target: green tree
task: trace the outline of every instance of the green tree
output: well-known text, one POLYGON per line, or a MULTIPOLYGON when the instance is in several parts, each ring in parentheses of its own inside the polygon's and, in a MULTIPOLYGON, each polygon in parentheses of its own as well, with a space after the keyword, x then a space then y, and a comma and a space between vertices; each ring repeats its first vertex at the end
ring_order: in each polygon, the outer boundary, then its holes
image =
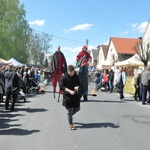
POLYGON ((30 62, 35 64, 36 65, 41 64, 39 65, 44 65, 44 61, 45 55, 49 52, 49 48, 51 47, 50 43, 52 36, 48 34, 44 33, 38 33, 34 31, 32 31, 30 35, 30 40, 28 46, 30 57, 30 62))
POLYGON ((25 15, 26 11, 24 9, 24 5, 19 3, 19 0, 0 0, 0 46, 1 57, 2 57, 5 59, 9 59, 12 57, 13 57, 20 61, 24 63, 26 63, 27 59, 27 44, 29 39, 28 34, 27 35, 29 29, 30 29, 28 24, 25 18, 26 17, 25 15))

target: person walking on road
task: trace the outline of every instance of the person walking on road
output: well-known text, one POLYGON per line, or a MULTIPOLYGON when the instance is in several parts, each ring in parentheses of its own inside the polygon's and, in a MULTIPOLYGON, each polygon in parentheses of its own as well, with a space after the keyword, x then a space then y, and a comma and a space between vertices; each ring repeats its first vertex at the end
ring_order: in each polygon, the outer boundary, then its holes
POLYGON ((124 93, 123 95, 124 89, 124 87, 126 83, 126 75, 125 71, 124 71, 122 66, 120 66, 119 69, 119 71, 117 79, 117 85, 119 90, 120 96, 119 100, 122 101, 123 98, 124 100, 124 93))
POLYGON ((79 62, 77 61, 81 61, 81 63, 79 67, 79 77, 81 85, 81 87, 79 89, 79 93, 81 96, 82 97, 83 95, 84 101, 85 101, 89 100, 87 99, 88 87, 88 68, 90 61, 91 63, 92 58, 88 52, 87 51, 87 47, 85 45, 82 47, 82 51, 80 52, 79 53, 76 57, 76 61, 79 62))
POLYGON ((73 66, 74 65, 69 65, 67 69, 67 72, 63 75, 65 76, 62 76, 60 83, 60 89, 64 91, 63 96, 63 105, 67 110, 67 114, 68 120, 70 127, 71 130, 75 130, 76 129, 73 123, 73 115, 79 111, 80 109, 80 96, 78 95, 78 91, 80 84, 79 78, 77 74, 76 75, 75 70, 73 66))
POLYGON ((55 96, 55 95, 57 83, 57 81, 59 85, 60 84, 60 80, 63 74, 66 73, 67 69, 67 64, 66 59, 64 55, 60 50, 61 49, 60 46, 58 46, 56 51, 53 55, 51 61, 50 67, 50 71, 52 74, 52 82, 54 94, 54 98, 55 96))
POLYGON ((141 74, 141 78, 142 92, 142 104, 145 105, 146 104, 147 94, 148 92, 149 94, 147 104, 149 104, 150 102, 150 67, 146 67, 145 69, 141 74))

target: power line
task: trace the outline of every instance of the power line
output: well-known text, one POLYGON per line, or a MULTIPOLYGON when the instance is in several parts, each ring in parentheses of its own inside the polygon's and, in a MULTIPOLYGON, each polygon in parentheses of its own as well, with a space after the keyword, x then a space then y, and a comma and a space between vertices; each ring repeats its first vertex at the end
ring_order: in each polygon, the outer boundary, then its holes
MULTIPOLYGON (((81 41, 70 39, 69 39, 62 37, 51 34, 48 35, 51 35, 53 37, 65 40, 69 41, 82 43, 86 41, 81 41)), ((43 32, 32 29, 34 31, 44 34, 49 34, 44 32, 43 32)))
POLYGON ((69 39, 61 37, 54 35, 52 36, 58 38, 65 40, 71 41, 74 42, 82 42, 82 43, 86 41, 80 41, 69 39))
MULTIPOLYGON (((120 7, 113 12, 104 22, 103 26, 100 28, 100 27, 96 29, 102 31, 104 34, 105 30, 106 30, 110 29, 112 26, 112 24, 116 23, 121 17, 122 16, 131 8, 140 0, 134 0, 136 1, 132 0, 134 1, 129 0, 124 3, 121 3, 120 7)), ((91 38, 93 39, 97 36, 97 32, 94 37, 91 38)))

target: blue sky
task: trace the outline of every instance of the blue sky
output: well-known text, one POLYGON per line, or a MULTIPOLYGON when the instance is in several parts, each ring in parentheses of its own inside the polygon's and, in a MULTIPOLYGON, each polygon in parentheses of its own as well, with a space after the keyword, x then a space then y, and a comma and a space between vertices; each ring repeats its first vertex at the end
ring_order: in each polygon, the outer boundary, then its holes
POLYGON ((108 44, 110 37, 114 37, 137 38, 143 36, 147 22, 150 18, 149 8, 150 4, 150 0, 112 0, 114 1, 106 0, 74 0, 76 1, 70 0, 20 0, 21 3, 24 3, 26 12, 26 18, 29 23, 31 28, 37 31, 46 33, 54 35, 50 43, 53 47, 49 50, 53 53, 56 49, 57 45, 61 45, 61 50, 65 55, 68 64, 74 64, 76 56, 81 50, 82 46, 86 44, 86 40, 88 39, 88 50, 96 49, 98 45, 104 44, 108 44))

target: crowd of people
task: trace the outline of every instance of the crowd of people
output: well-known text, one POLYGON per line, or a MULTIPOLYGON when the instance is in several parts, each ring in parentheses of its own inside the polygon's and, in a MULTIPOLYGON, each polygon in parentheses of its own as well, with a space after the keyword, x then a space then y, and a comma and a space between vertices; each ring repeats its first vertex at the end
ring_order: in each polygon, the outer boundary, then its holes
POLYGON ((150 104, 150 67, 146 67, 141 73, 136 73, 134 77, 134 84, 135 90, 134 99, 137 101, 141 101, 143 105, 148 104, 150 104))
MULTIPOLYGON (((3 101, 3 96, 6 95, 5 106, 5 110, 11 109, 9 110, 14 112, 15 108, 15 104, 20 87, 22 88, 24 93, 28 93, 30 88, 33 84, 33 81, 37 82, 43 81, 43 76, 49 81, 51 77, 54 95, 54 99, 55 97, 56 87, 58 82, 59 88, 59 93, 63 95, 63 105, 67 111, 67 116, 69 125, 71 130, 75 130, 73 122, 73 115, 80 110, 80 102, 82 95, 84 101, 88 101, 88 75, 89 71, 88 69, 89 64, 93 59, 87 51, 87 47, 84 45, 79 53, 77 54, 76 59, 79 69, 78 74, 75 70, 75 67, 72 65, 67 65, 66 59, 64 55, 61 51, 61 47, 58 46, 55 53, 53 54, 51 62, 49 65, 49 72, 40 68, 30 67, 25 66, 21 68, 15 67, 11 64, 6 67, 0 67, 0 101, 3 101), (11 100, 10 107, 9 105, 10 99, 11 100), (42 74, 45 73, 45 75, 42 74)), ((119 93, 119 101, 122 101, 124 98, 124 88, 126 84, 126 73, 123 67, 121 66, 114 71, 113 69, 106 69, 102 71, 96 70, 93 76, 93 81, 95 84, 95 90, 98 91, 99 89, 112 93, 116 88, 119 93)), ((150 103, 150 67, 146 67, 144 71, 139 74, 135 74, 134 79, 135 94, 134 96, 135 100, 141 101, 143 105, 150 103)))
MULTIPOLYGON (((106 91, 110 93, 111 93, 114 91, 115 91, 119 92, 120 96, 119 99, 120 101, 124 99, 124 88, 126 84, 126 73, 123 67, 121 66, 119 67, 115 71, 112 69, 106 69, 101 71, 97 70, 95 72, 93 76, 93 81, 95 84, 95 89, 97 92, 100 88, 101 91, 106 91)), ((134 95, 134 99, 137 101, 141 101, 143 105, 148 104, 150 104, 150 67, 146 67, 142 72, 135 73, 133 78, 134 82, 134 85, 133 85, 135 89, 134 95)))
POLYGON ((115 88, 120 94, 120 98, 119 99, 120 101, 125 98, 124 97, 123 93, 124 91, 124 87, 126 83, 126 74, 122 66, 120 66, 115 72, 112 68, 108 69, 100 70, 102 71, 96 70, 96 71, 93 76, 93 81, 95 84, 95 90, 97 91, 99 90, 111 93, 114 91, 115 88))
POLYGON ((7 110, 14 111, 15 107, 15 103, 17 99, 17 97, 21 88, 24 93, 29 93, 29 91, 32 86, 36 87, 41 80, 44 80, 44 78, 50 79, 50 77, 48 77, 44 76, 44 72, 46 74, 43 69, 39 68, 23 66, 24 67, 14 67, 14 65, 10 64, 6 66, 1 66, 0 69, 0 102, 3 102, 4 97, 6 97, 5 100, 5 104, 4 109, 7 110), (10 102, 10 107, 9 105, 10 102))
MULTIPOLYGON (((87 47, 84 45, 79 53, 76 57, 76 61, 80 62, 78 75, 75 71, 75 67, 72 65, 67 66, 67 64, 66 59, 64 55, 61 51, 61 47, 59 45, 57 48, 55 53, 53 54, 52 59, 49 65, 49 72, 50 76, 46 78, 49 80, 51 78, 54 94, 56 91, 56 87, 58 82, 59 88, 59 93, 64 95, 63 96, 63 106, 65 106, 68 113, 67 112, 68 120, 70 127, 71 130, 74 130, 75 128, 73 124, 72 115, 73 115, 78 111, 80 110, 80 100, 83 95, 83 101, 87 101, 88 99, 87 94, 88 96, 88 68, 90 61, 91 63, 92 58, 88 52, 87 51, 87 47)), ((32 86, 33 82, 33 81, 38 82, 42 80, 41 78, 44 71, 46 77, 46 71, 40 68, 28 67, 24 66, 21 68, 15 67, 11 64, 7 66, 0 67, 0 101, 3 101, 3 97, 6 96, 6 98, 4 108, 6 110, 14 111, 15 109, 15 104, 20 87, 22 88, 24 93, 28 93, 31 86, 32 86)))

